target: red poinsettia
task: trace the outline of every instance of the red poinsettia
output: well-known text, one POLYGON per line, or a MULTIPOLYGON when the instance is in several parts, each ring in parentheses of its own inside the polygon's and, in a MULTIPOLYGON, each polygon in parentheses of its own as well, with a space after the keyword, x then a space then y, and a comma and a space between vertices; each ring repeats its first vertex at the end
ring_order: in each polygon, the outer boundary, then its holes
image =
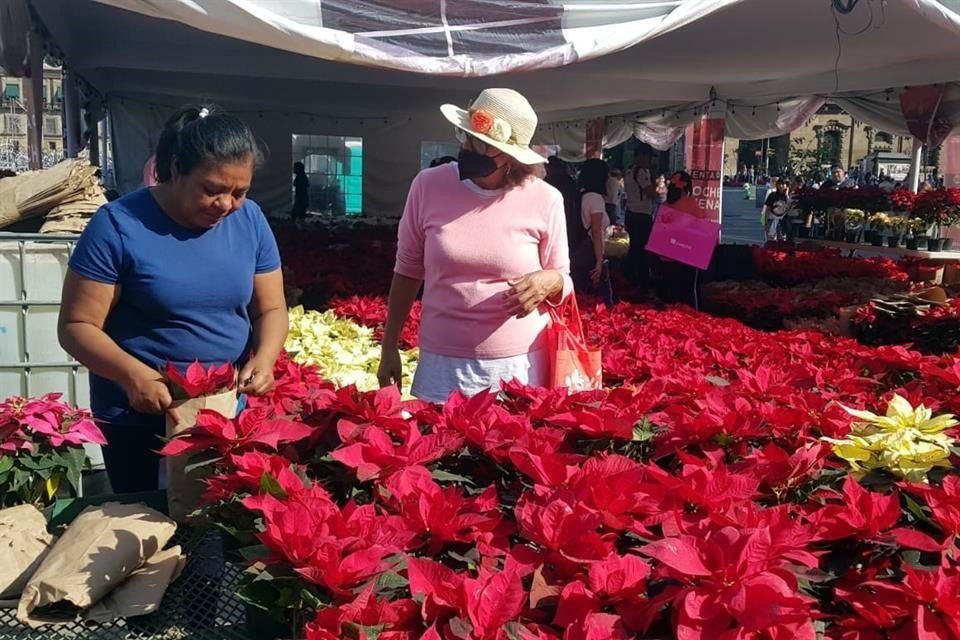
POLYGON ((431 555, 437 554, 446 543, 475 543, 483 555, 505 555, 509 547, 507 536, 511 533, 511 528, 500 515, 496 488, 492 486, 474 498, 465 498, 456 487, 441 488, 432 478, 429 471, 421 466, 412 466, 392 475, 382 484, 390 496, 386 499, 397 508, 411 531, 430 540, 426 551, 431 555))
POLYGON ((846 538, 855 538, 861 540, 891 540, 907 548, 938 552, 941 545, 922 532, 907 528, 894 528, 901 516, 900 500, 896 492, 886 495, 867 491, 851 476, 844 481, 842 503, 837 505, 827 505, 812 514, 809 519, 815 530, 815 535, 818 540, 838 540, 846 538))
POLYGON ((785 637, 813 640, 816 636, 812 622, 812 598, 799 594, 796 575, 786 566, 786 562, 772 553, 770 531, 766 527, 744 532, 728 527, 711 531, 702 537, 682 536, 669 538, 646 545, 639 551, 658 561, 662 575, 680 581, 682 586, 668 589, 673 606, 677 637, 695 639, 750 637, 745 634, 765 633, 772 637, 785 637))
POLYGON ((358 480, 365 481, 386 476, 405 467, 431 463, 462 447, 462 438, 448 431, 442 431, 423 435, 415 428, 409 430, 403 443, 396 446, 387 432, 376 426, 370 425, 361 433, 360 441, 335 450, 332 455, 335 460, 356 471, 358 480))
POLYGON ((228 363, 218 366, 213 365, 206 368, 196 360, 183 371, 172 363, 168 362, 164 370, 164 375, 175 399, 197 398, 217 394, 234 388, 236 384, 236 371, 232 364, 228 363))
POLYGON ((276 451, 281 443, 295 442, 309 437, 313 431, 311 427, 293 420, 269 417, 269 412, 262 410, 244 410, 236 419, 229 419, 214 411, 203 410, 198 414, 195 426, 180 433, 166 444, 160 451, 161 455, 174 456, 213 450, 222 455, 260 448, 276 451))

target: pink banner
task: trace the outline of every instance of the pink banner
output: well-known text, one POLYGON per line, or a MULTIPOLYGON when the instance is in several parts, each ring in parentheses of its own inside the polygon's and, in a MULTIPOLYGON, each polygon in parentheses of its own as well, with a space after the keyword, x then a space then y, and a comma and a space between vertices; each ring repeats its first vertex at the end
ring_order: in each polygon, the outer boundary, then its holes
POLYGON ((655 254, 704 270, 708 268, 720 236, 720 225, 716 222, 696 217, 667 205, 660 205, 646 249, 655 254))
POLYGON ((950 132, 952 127, 948 121, 938 113, 945 89, 941 84, 906 88, 900 95, 901 111, 910 133, 925 145, 931 147, 935 147, 941 144, 950 132))
POLYGON ((586 129, 586 147, 585 151, 587 159, 602 158, 603 144, 605 133, 605 127, 606 123, 605 118, 597 118, 587 122, 586 129))
POLYGON ((725 128, 725 119, 705 116, 687 127, 685 141, 685 154, 687 170, 691 174, 693 185, 693 197, 697 199, 701 207, 707 214, 708 219, 719 223, 721 219, 723 155, 725 128))
POLYGON ((948 136, 944 144, 944 185, 949 188, 960 188, 960 134, 948 136))

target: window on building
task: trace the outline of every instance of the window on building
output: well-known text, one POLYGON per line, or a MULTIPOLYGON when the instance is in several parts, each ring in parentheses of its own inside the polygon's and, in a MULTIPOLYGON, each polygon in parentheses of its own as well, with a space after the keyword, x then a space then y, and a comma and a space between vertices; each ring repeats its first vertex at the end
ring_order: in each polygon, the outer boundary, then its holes
POLYGON ((60 129, 61 121, 59 117, 53 116, 44 117, 43 131, 44 135, 51 136, 56 136, 60 135, 60 129))
POLYGON ((63 98, 62 87, 61 85, 57 85, 55 90, 54 97, 55 101, 60 102, 61 102, 63 98))
POLYGON ((821 157, 828 164, 838 166, 842 166, 841 162, 843 141, 842 140, 842 132, 835 130, 824 131, 822 138, 821 157))
POLYGON ((7 83, 4 87, 3 95, 4 99, 10 100, 19 99, 20 97, 20 88, 19 84, 7 83))
POLYGON ((14 153, 19 153, 21 148, 20 143, 20 141, 14 139, 13 144, 13 149, 14 153))
POLYGON ((875 136, 876 143, 891 145, 893 144, 893 137, 890 133, 882 131, 878 131, 875 136))
POLYGON ((25 117, 21 114, 12 114, 8 113, 3 115, 4 133, 14 135, 22 135, 26 132, 25 121, 25 117))
POLYGON ((443 142, 423 141, 421 144, 421 169, 428 168, 433 160, 441 157, 448 156, 456 158, 459 152, 459 143, 455 142, 443 142))
POLYGON ((48 149, 55 152, 57 150, 56 143, 52 141, 51 141, 49 142, 48 143, 48 149))
POLYGON ((293 160, 303 162, 310 183, 309 194, 309 211, 353 216, 361 215, 363 210, 363 140, 359 137, 300 134, 294 134, 292 138, 293 160))

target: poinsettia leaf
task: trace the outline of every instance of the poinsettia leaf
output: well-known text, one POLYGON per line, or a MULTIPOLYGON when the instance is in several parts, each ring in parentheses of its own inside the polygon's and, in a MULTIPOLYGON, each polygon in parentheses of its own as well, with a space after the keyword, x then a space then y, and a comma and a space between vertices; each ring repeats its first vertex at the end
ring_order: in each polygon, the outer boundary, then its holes
POLYGON ((916 530, 907 528, 896 528, 889 531, 889 535, 892 539, 894 543, 901 547, 932 553, 938 553, 943 550, 943 545, 938 542, 928 535, 916 530))
POLYGON ((688 542, 680 538, 667 538, 647 545, 639 549, 640 552, 659 561, 668 567, 681 574, 688 576, 709 576, 713 574, 703 563, 696 548, 688 542))
POLYGON ((377 579, 375 589, 378 594, 407 588, 409 584, 408 580, 395 571, 389 571, 381 574, 377 579))
POLYGON ((269 471, 262 474, 260 481, 260 489, 264 492, 280 500, 283 500, 287 498, 287 494, 276 478, 269 471))
POLYGON ((434 469, 431 473, 432 478, 438 482, 458 483, 475 486, 475 482, 469 478, 439 469, 434 469))

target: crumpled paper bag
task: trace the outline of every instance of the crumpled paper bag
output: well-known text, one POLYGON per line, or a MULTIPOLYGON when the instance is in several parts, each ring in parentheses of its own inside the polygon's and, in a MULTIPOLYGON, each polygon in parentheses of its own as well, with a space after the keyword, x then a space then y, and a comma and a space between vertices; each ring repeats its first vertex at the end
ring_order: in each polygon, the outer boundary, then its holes
POLYGON ((88 609, 114 590, 165 546, 175 533, 177 526, 172 520, 142 504, 107 503, 98 507, 88 507, 73 522, 55 544, 23 590, 17 613, 17 620, 31 627, 49 624, 73 622, 81 611, 88 609))
MULTIPOLYGON (((204 479, 209 475, 210 467, 197 468, 187 471, 187 467, 197 462, 195 457, 187 455, 166 457, 166 486, 168 502, 168 513, 176 522, 186 522, 189 515, 199 507, 205 487, 204 479)), ((211 410, 231 419, 237 416, 238 397, 236 388, 214 395, 174 402, 166 418, 166 435, 168 439, 196 425, 197 416, 201 410, 211 410), (179 420, 175 421, 174 414, 179 420)))
POLYGON ((55 537, 48 533, 46 518, 38 508, 32 505, 22 505, 0 510, 0 601, 19 595, 48 552, 55 537))
POLYGON ((128 579, 84 614, 84 620, 102 623, 107 623, 120 618, 128 618, 151 614, 157 610, 170 583, 178 578, 187 561, 179 545, 169 549, 158 552, 141 567, 132 573, 128 579))

